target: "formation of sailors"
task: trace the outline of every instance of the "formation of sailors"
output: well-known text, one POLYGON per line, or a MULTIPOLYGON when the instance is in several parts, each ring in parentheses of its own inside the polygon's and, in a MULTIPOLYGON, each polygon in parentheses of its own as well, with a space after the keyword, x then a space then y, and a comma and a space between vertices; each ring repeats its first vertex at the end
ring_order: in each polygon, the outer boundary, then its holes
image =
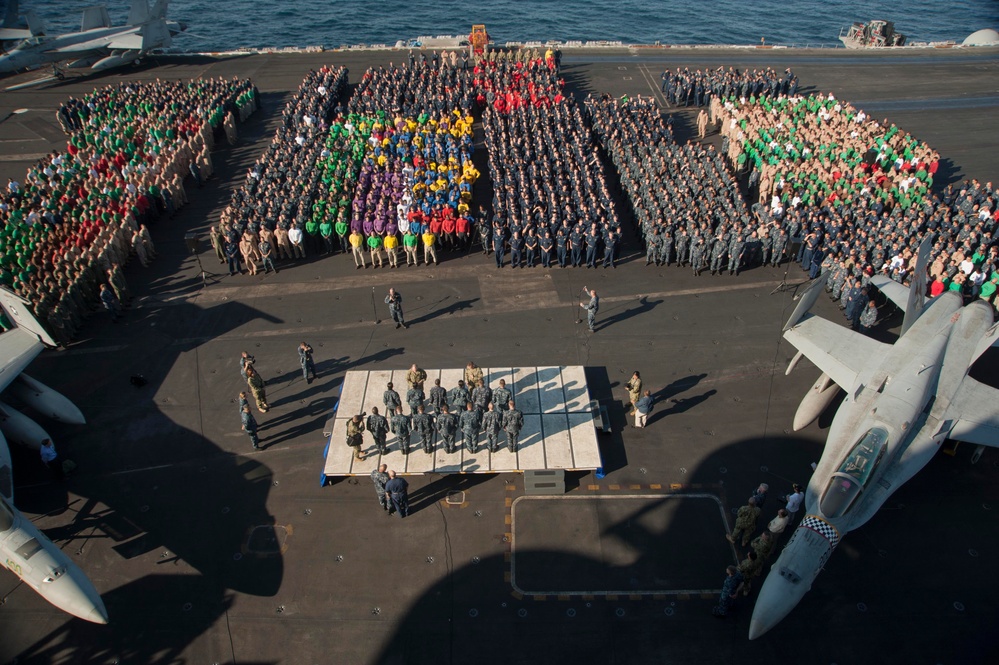
POLYGON ((186 82, 174 81, 125 82, 96 90, 81 99, 70 98, 57 112, 58 120, 70 136, 65 150, 50 152, 29 169, 23 183, 10 180, 0 202, 0 282, 30 302, 35 315, 61 345, 69 344, 89 314, 113 297, 119 309, 130 297, 121 268, 134 255, 144 267, 157 254, 147 225, 174 212, 188 201, 184 180, 189 177, 199 184, 212 173, 210 150, 224 133, 227 121, 251 112, 258 102, 255 89, 248 80, 215 78, 186 82))
POLYGON ((770 240, 782 228, 799 249, 793 257, 808 271, 818 275, 824 268, 836 271, 829 283, 834 298, 852 278, 865 284, 871 274, 880 272, 904 283, 912 276, 918 247, 927 235, 932 238, 931 273, 935 294, 947 289, 994 303, 998 278, 996 230, 999 219, 999 194, 993 184, 970 180, 937 193, 931 188, 941 160, 937 152, 894 124, 879 122, 831 94, 725 102, 717 111, 726 151, 735 168, 747 174, 749 190, 760 199, 753 207, 755 217, 768 226, 770 240))
POLYGON ((709 105, 712 99, 775 97, 782 95, 796 95, 798 88, 798 77, 788 68, 781 74, 771 68, 743 70, 720 67, 714 70, 707 69, 691 71, 687 67, 673 71, 666 69, 661 74, 661 91, 670 106, 695 106, 700 107, 709 105))
POLYGON ((691 265, 695 275, 706 269, 715 274, 723 270, 736 274, 745 265, 752 230, 749 215, 737 186, 721 157, 713 148, 692 142, 682 146, 675 144, 670 128, 653 98, 613 99, 606 95, 595 97, 591 95, 584 103, 594 131, 615 167, 632 207, 636 225, 645 244, 647 264, 668 265, 675 261, 679 265, 691 265))
MULTIPOLYGON (((244 238, 255 247, 259 246, 258 232, 265 227, 273 232, 278 230, 301 241, 290 246, 295 255, 305 255, 304 233, 312 215, 312 205, 321 187, 323 170, 318 167, 330 121, 342 112, 341 100, 347 85, 347 68, 325 66, 307 73, 296 93, 283 109, 281 121, 269 145, 249 170, 244 185, 232 193, 230 204, 222 214, 215 230, 224 237, 225 242, 237 246, 244 238)), ((213 241, 217 251, 225 251, 224 247, 213 241)))
MULTIPOLYGON (((406 252, 407 262, 415 264, 417 244, 424 248, 424 261, 437 260, 437 247, 467 250, 473 236, 472 191, 479 174, 472 161, 474 147, 472 127, 476 108, 485 108, 487 113, 523 117, 515 132, 544 127, 549 144, 540 154, 552 157, 551 169, 560 168, 563 158, 552 153, 558 141, 587 147, 572 154, 577 165, 566 183, 540 177, 536 180, 546 205, 555 211, 558 186, 574 187, 584 205, 574 213, 573 223, 598 210, 593 195, 583 195, 594 178, 603 184, 602 207, 613 211, 603 177, 587 160, 595 151, 577 107, 566 103, 557 69, 560 54, 527 49, 515 52, 494 52, 473 60, 446 52, 409 57, 409 64, 367 69, 345 108, 330 97, 322 109, 311 113, 291 110, 339 88, 338 83, 308 79, 285 113, 285 120, 269 150, 254 169, 212 233, 220 262, 228 262, 231 273, 263 263, 263 227, 274 235, 265 241, 278 258, 301 258, 314 252, 350 252, 357 266, 395 264, 400 248, 406 252), (532 112, 555 107, 551 119, 543 119, 532 112), (291 134, 298 146, 288 145, 291 134)), ((492 128, 485 129, 489 143, 492 128)))
POLYGON ((603 166, 598 158, 592 134, 577 103, 564 102, 543 108, 524 106, 504 112, 488 109, 483 116, 486 143, 490 156, 490 170, 494 189, 492 226, 502 229, 508 242, 519 232, 524 238, 532 228, 543 239, 545 228, 550 229, 557 243, 570 242, 570 252, 580 241, 562 237, 558 232, 562 227, 589 229, 595 224, 602 243, 612 233, 620 235, 620 225, 603 166))

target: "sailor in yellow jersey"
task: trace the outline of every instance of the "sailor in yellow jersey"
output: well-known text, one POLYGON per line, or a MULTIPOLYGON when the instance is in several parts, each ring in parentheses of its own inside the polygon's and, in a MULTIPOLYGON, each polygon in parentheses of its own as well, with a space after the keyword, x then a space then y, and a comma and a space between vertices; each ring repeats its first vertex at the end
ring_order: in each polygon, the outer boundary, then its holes
POLYGON ((360 232, 354 230, 350 235, 348 239, 351 246, 352 252, 356 267, 358 269, 365 267, 366 263, 364 256, 364 239, 360 232))
POLYGON ((389 261, 390 268, 398 268, 398 257, 397 250, 399 242, 397 235, 393 234, 386 234, 384 241, 384 248, 389 261))
POLYGON ((428 229, 423 233, 422 237, 424 248, 424 260, 426 264, 430 264, 430 258, 432 255, 434 264, 437 265, 438 262, 435 248, 437 238, 433 232, 428 229))

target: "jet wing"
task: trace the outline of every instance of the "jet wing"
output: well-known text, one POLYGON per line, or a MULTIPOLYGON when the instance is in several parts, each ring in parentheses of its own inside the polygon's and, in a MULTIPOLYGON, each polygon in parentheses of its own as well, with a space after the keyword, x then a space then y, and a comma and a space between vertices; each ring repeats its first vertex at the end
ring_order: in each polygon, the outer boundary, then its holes
POLYGON ((7 28, 0 28, 0 41, 19 41, 30 38, 33 36, 31 31, 29 29, 7 28))
POLYGON ((144 52, 159 48, 165 48, 171 46, 171 36, 165 21, 153 21, 133 30, 114 36, 106 45, 107 49, 118 50, 140 50, 144 52))
POLYGON ((142 35, 133 32, 116 36, 106 44, 106 49, 117 50, 139 50, 143 48, 144 39, 142 35))
POLYGON ((889 298, 901 311, 905 312, 908 302, 910 289, 884 275, 876 275, 870 278, 871 283, 889 298))
POLYGON ((7 387, 34 359, 45 347, 36 336, 21 328, 17 328, 0 334, 0 391, 7 387))
POLYGON ((858 375, 862 369, 871 365, 888 353, 890 346, 879 342, 816 315, 809 314, 798 323, 784 333, 784 337, 836 383, 842 388, 848 391, 856 384, 858 375))
POLYGON ((948 438, 973 444, 999 447, 999 390, 983 384, 969 377, 964 378, 952 402, 952 409, 960 409, 960 415, 950 432, 948 438))

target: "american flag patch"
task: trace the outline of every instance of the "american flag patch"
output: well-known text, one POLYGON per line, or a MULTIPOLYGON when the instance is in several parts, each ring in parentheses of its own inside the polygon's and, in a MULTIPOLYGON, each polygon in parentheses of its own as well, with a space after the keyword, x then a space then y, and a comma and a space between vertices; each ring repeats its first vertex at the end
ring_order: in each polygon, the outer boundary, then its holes
POLYGON ((821 535, 829 542, 831 547, 835 548, 838 544, 840 537, 836 528, 818 516, 810 515, 806 515, 799 526, 809 529, 821 535))

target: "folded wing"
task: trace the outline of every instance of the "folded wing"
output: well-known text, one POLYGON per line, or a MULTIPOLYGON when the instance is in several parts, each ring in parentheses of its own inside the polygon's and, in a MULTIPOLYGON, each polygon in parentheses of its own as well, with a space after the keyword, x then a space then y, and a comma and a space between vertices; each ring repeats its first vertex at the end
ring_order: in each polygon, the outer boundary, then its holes
POLYGON ((785 338, 837 384, 848 392, 857 382, 857 378, 862 369, 874 364, 888 352, 890 345, 884 344, 815 315, 809 314, 784 333, 785 338))

